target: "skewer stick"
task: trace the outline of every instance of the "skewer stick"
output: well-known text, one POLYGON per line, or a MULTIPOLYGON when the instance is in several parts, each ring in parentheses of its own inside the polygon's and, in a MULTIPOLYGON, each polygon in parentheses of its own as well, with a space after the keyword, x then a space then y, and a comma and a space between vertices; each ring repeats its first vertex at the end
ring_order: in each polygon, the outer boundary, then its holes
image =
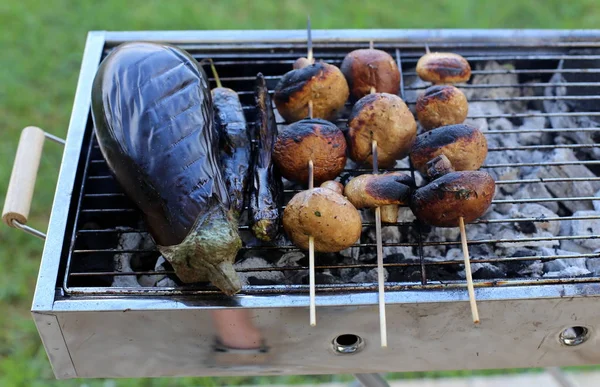
POLYGON ((313 62, 313 50, 312 43, 311 24, 310 17, 308 14, 307 19, 307 57, 308 61, 312 64, 313 62))
POLYGON ((467 242, 466 231, 463 217, 459 217, 459 225, 461 236, 461 242, 463 251, 465 270, 466 275, 469 298, 472 314, 474 324, 479 324, 480 321, 475 297, 472 276, 470 259, 467 242))
POLYGON ((369 49, 372 49, 370 50, 374 49, 374 42, 375 41, 371 40, 369 42, 369 49))
MULTIPOLYGON (((387 347, 387 329, 385 303, 385 293, 384 284, 385 280, 384 276, 383 255, 381 220, 381 208, 376 206, 375 211, 376 237, 377 253, 378 283, 378 299, 380 323, 381 347, 387 347)), ((378 174, 377 149, 377 141, 373 139, 372 144, 373 170, 373 174, 378 174)), ((371 88, 371 93, 374 93, 374 88, 371 88)))
MULTIPOLYGON (((309 237, 309 293, 310 302, 310 326, 316 326, 316 316, 315 293, 315 269, 314 246, 314 238, 311 234, 309 237)), ((314 184, 314 174, 313 161, 309 159, 308 166, 309 173, 308 184, 308 188, 313 190, 314 184)))
POLYGON ((430 53, 430 49, 427 43, 425 46, 426 54, 429 54, 430 53))
MULTIPOLYGON (((312 326, 316 326, 316 314, 315 291, 315 269, 314 246, 314 237, 309 234, 309 281, 310 325, 312 326)), ((308 163, 308 188, 309 190, 314 188, 314 165, 312 159, 308 163)), ((308 116, 313 119, 313 100, 308 100, 308 116)), ((310 25, 310 19, 309 21, 309 27, 310 25)))

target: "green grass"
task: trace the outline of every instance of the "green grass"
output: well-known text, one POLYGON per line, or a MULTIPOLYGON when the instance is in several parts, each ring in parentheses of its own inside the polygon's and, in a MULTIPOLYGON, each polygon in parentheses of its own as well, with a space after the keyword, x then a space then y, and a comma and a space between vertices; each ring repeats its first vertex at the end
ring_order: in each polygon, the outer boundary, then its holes
MULTIPOLYGON (((65 137, 87 30, 259 29, 279 29, 304 28, 307 12, 311 15, 313 28, 595 28, 600 17, 600 4, 595 0, 568 1, 560 0, 515 0, 493 1, 465 0, 391 1, 325 0, 317 1, 216 0, 206 1, 127 1, 5 0, 0 3, 0 53, 0 198, 4 198, 21 127, 36 125, 59 136, 65 137)), ((313 383, 332 380, 348 380, 349 376, 323 377, 163 379, 149 380, 90 381, 78 380, 56 383, 29 313, 43 243, 16 230, 0 226, 0 340, 0 386, 196 386, 229 385, 243 383, 313 383)), ((48 142, 44 148, 29 224, 41 229, 46 228, 55 187, 62 150, 60 146, 48 142)), ((421 377, 419 373, 391 375, 397 377, 421 377)), ((456 372, 428 374, 435 376, 464 373, 456 372)))

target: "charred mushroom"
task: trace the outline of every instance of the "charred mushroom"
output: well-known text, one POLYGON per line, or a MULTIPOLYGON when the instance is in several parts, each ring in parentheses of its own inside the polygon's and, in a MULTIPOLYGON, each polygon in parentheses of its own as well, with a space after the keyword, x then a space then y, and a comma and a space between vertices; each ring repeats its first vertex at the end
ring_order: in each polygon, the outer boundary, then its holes
POLYGON ((480 171, 461 171, 446 174, 414 192, 411 202, 411 208, 416 217, 428 225, 440 227, 459 227, 459 217, 463 217, 465 222, 470 222, 482 216, 490 206, 495 192, 495 183, 493 179, 488 173, 480 171))
POLYGON ((482 165, 487 156, 487 141, 483 133, 476 128, 465 124, 458 124, 437 128, 417 136, 411 151, 410 158, 414 168, 418 169, 422 174, 426 174, 427 164, 429 161, 442 154, 446 156, 456 171, 471 170, 476 170, 482 165))
MULTIPOLYGON (((313 105, 313 117, 329 120, 335 119, 344 106, 349 96, 349 90, 345 77, 337 67, 323 62, 319 62, 307 66, 292 70, 285 74, 276 86, 274 94, 274 101, 277 109, 283 118, 290 123, 309 117, 308 106, 311 100, 313 105)), ((299 63, 295 66, 302 66, 307 63, 299 63)))
POLYGON ((345 57, 340 67, 342 72, 346 78, 352 96, 354 100, 358 100, 370 93, 372 88, 379 92, 383 92, 393 94, 398 94, 400 83, 400 72, 394 59, 385 51, 374 49, 359 49, 351 52, 345 57))
POLYGON ((279 134, 274 149, 274 161, 284 178, 298 182, 308 182, 308 161, 313 159, 314 169, 314 180, 316 184, 333 179, 340 174, 346 163, 346 141, 344 135, 338 127, 330 122, 319 119, 304 119, 285 127, 279 134))
POLYGON ((344 190, 344 194, 353 205, 357 208, 372 208, 381 206, 407 204, 410 202, 411 188, 413 182, 410 176, 400 172, 393 172, 389 173, 376 175, 372 174, 367 174, 358 176, 349 181, 344 190))
POLYGON ((416 66, 416 70, 418 75, 422 80, 430 82, 434 84, 448 84, 465 82, 469 80, 471 75, 471 68, 467 60, 460 55, 452 53, 427 53, 419 59, 416 66))
POLYGON ((430 86, 416 101, 416 112, 417 118, 425 130, 428 130, 443 126, 463 123, 467 116, 468 112, 468 103, 466 97, 462 91, 452 85, 430 86))

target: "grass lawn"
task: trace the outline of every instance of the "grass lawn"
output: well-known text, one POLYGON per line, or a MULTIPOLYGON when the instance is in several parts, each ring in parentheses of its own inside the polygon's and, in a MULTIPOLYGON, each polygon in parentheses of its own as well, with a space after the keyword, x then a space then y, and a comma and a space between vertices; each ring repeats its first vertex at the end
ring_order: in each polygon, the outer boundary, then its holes
MULTIPOLYGON (((287 1, 247 0, 243 1, 221 0, 160 1, 156 0, 133 1, 51 0, 5 0, 0 3, 0 48, 0 198, 4 198, 20 131, 26 125, 36 125, 61 137, 65 137, 87 31, 92 30, 257 29, 281 29, 304 28, 307 12, 311 15, 314 28, 597 28, 600 17, 600 3, 596 0, 519 0, 485 1, 472 0, 384 1, 333 0, 325 1, 293 0, 287 1)), ((321 380, 349 380, 349 376, 324 377, 226 378, 95 381, 78 380, 63 382, 56 382, 29 313, 43 242, 2 225, 0 229, 0 336, 0 386, 156 386, 231 385, 241 383, 311 383, 321 380)), ((30 225, 45 230, 53 197, 62 149, 57 144, 47 143, 41 163, 30 220, 30 225)), ((415 377, 421 375, 405 374, 394 377, 415 377)))

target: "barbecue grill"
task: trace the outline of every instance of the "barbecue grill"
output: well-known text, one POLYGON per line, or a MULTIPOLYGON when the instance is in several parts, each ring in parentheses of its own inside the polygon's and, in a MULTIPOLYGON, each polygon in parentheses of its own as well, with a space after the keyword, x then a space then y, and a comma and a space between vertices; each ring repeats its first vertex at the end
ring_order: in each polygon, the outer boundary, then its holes
MULTIPOLYGON (((600 235, 594 224, 600 220, 592 204, 600 199, 594 194, 556 196, 556 192, 580 192, 582 185, 600 182, 598 162, 593 156, 600 129, 592 123, 599 115, 600 31, 498 30, 313 30, 314 57, 339 66, 346 53, 372 44, 394 56, 403 72, 401 95, 413 109, 416 94, 427 87, 416 80, 414 68, 426 45, 433 51, 451 51, 466 56, 474 70, 472 81, 459 87, 472 93, 468 101, 501 106, 498 111, 469 114, 469 119, 514 125, 513 130, 490 125, 484 133, 491 145, 484 171, 514 171, 496 179, 499 192, 490 210, 500 214, 505 206, 554 203, 556 215, 532 214, 482 218, 467 226, 473 263, 489 269, 504 267, 504 275, 494 270, 475 277, 475 292, 482 324, 472 325, 462 261, 434 254, 441 249, 461 248, 458 236, 436 238, 443 232, 403 218, 390 227, 400 238, 384 238, 388 348, 379 347, 377 279, 369 274, 376 266, 372 257, 376 243, 367 237, 376 227, 366 215, 362 237, 349 255, 317 255, 317 326, 308 325, 309 290, 306 281, 307 264, 303 253, 291 245, 277 246, 247 243, 239 254, 241 263, 250 257, 266 266, 238 264, 237 270, 247 278, 242 292, 229 298, 208 284, 179 285, 167 264, 160 270, 154 265, 159 255, 152 243, 138 241, 146 235, 140 216, 110 174, 96 142, 90 112, 92 80, 101 60, 116 46, 127 41, 159 41, 179 45, 199 60, 212 57, 224 85, 238 91, 249 121, 254 117, 253 86, 256 73, 263 72, 271 92, 278 80, 306 50, 305 30, 277 31, 90 32, 87 39, 52 212, 31 311, 57 378, 255 375, 357 373, 584 365, 600 363, 597 331, 600 327, 600 274, 593 266, 600 254, 592 244, 600 235), (220 342, 222 311, 235 311, 261 334, 261 346, 250 349, 230 348, 220 342), (534 263, 543 266, 558 260, 567 267, 571 261, 585 264, 578 272, 533 275, 523 270, 534 263), (584 166, 591 174, 524 178, 520 171, 584 166), (578 157, 564 160, 508 157, 501 163, 489 156, 527 152, 540 157, 560 151, 570 151, 578 157), (474 238, 475 229, 497 225, 499 234, 474 238), (155 277, 171 279, 149 285, 121 285, 155 277), (501 145, 503 137, 530 135, 516 145, 501 145), (559 127, 566 119, 591 121, 590 125, 559 127), (523 234, 502 234, 503 226, 523 230, 523 234), (131 265, 125 268, 114 263, 126 255, 131 265), (519 102, 529 110, 513 112, 510 107, 519 102), (593 141, 575 142, 572 135, 588 136, 593 141), (282 262, 282 255, 296 253, 296 260, 282 262), (573 232, 582 221, 591 226, 578 233, 573 232), (542 120, 543 126, 527 127, 531 119, 542 120), (541 184, 549 195, 527 188, 541 184), (501 83, 494 83, 494 76, 512 76, 501 83), (568 109, 550 110, 560 100, 568 109), (580 247, 561 253, 568 242, 580 247), (574 205, 589 206, 587 213, 578 212, 574 205), (532 226, 555 230, 527 232, 532 226), (489 77, 488 82, 475 83, 476 76, 489 77), (492 69, 483 65, 492 61, 500 66, 492 69), (139 239, 127 243, 125 234, 139 239), (354 274, 350 281, 341 272, 354 274), (501 245, 503 254, 493 253, 501 245)), ((35 180, 36 165, 12 185, 35 180)), ((396 169, 416 175, 409 164, 399 163, 396 169)), ((362 167, 346 170, 348 176, 371 171, 362 167)), ((287 185, 288 200, 299 188, 287 185)), ((11 225, 24 229, 26 219, 11 225)), ((248 224, 241 223, 241 233, 248 233, 248 224)), ((337 123, 344 129, 346 114, 337 123)))

